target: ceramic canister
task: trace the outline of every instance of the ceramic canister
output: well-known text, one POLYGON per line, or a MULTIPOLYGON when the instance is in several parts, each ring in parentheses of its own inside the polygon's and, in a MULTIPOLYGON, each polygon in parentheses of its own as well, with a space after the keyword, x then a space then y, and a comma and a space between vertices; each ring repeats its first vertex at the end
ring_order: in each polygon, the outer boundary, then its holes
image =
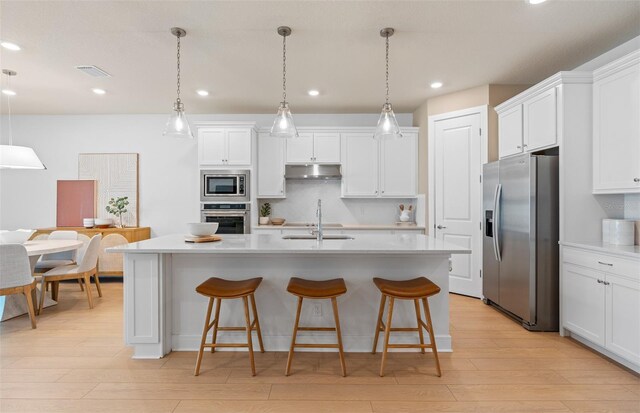
POLYGON ((635 221, 618 219, 604 219, 602 222, 603 243, 618 245, 634 245, 635 237, 635 221))

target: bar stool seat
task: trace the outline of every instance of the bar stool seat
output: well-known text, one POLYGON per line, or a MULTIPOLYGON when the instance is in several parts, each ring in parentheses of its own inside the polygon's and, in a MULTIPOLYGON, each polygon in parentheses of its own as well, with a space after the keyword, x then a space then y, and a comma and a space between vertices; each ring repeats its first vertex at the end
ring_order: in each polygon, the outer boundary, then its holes
POLYGON ((219 347, 239 347, 248 348, 252 375, 256 376, 253 350, 252 331, 256 330, 259 343, 260 351, 264 354, 264 348, 254 294, 262 281, 261 277, 242 280, 229 280, 213 277, 196 287, 196 292, 209 297, 208 307, 194 374, 195 376, 199 375, 204 348, 211 348, 212 353, 219 347), (224 299, 237 299, 242 298, 244 304, 245 320, 245 327, 220 327, 219 322, 221 302, 224 299), (247 337, 247 343, 216 343, 218 331, 246 331, 247 337), (206 340, 208 331, 213 328, 212 342, 207 345, 206 340), (252 303, 253 321, 250 320, 249 301, 252 303), (213 321, 211 321, 211 317, 214 301, 216 305, 213 321))
POLYGON ((378 338, 381 332, 385 333, 383 352, 380 371, 380 376, 383 376, 387 353, 389 348, 418 348, 424 355, 425 349, 430 348, 434 353, 436 364, 437 376, 441 377, 441 371, 433 327, 427 298, 439 293, 441 289, 426 277, 419 277, 407 280, 390 280, 376 277, 372 280, 381 293, 381 299, 374 338, 372 354, 376 353, 378 338), (395 299, 413 300, 414 304, 417 322, 417 328, 409 327, 395 328, 391 327, 395 299), (420 344, 389 344, 390 332, 418 332, 420 344), (385 302, 389 298, 388 311, 386 325, 382 320, 384 314, 385 302), (428 332, 430 344, 424 344, 423 328, 428 332), (420 300, 424 309, 425 321, 422 320, 420 313, 420 300))
POLYGON ((342 376, 346 376, 346 369, 339 318, 337 302, 337 297, 347 292, 346 284, 342 278, 318 281, 292 277, 287 287, 287 291, 292 294, 298 296, 298 303, 290 348, 285 373, 287 377, 290 373, 295 347, 308 348, 334 348, 338 349, 342 372, 342 376), (335 327, 303 327, 299 326, 302 304, 304 298, 311 299, 330 299, 332 303, 335 327), (298 331, 335 331, 337 336, 337 344, 308 344, 296 343, 296 340, 298 331))
POLYGON ((318 281, 292 277, 287 287, 287 291, 290 293, 300 297, 311 298, 329 298, 338 296, 346 293, 347 289, 344 280, 340 278, 327 280, 318 281))

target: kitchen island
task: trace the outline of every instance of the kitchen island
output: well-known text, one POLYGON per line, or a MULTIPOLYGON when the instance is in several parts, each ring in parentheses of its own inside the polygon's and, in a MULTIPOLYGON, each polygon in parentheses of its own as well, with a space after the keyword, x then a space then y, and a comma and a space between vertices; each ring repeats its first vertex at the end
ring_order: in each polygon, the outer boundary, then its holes
MULTIPOLYGON (((185 243, 183 235, 170 235, 110 248, 109 252, 124 253, 124 332, 126 344, 133 347, 133 358, 160 358, 172 351, 194 351, 198 349, 207 306, 207 298, 195 293, 195 287, 211 276, 237 280, 260 276, 264 280, 255 294, 266 351, 288 351, 298 298, 286 292, 287 281, 293 276, 318 280, 343 277, 349 291, 338 299, 344 346, 346 352, 371 352, 380 296, 372 281, 375 276, 398 280, 426 276, 441 288, 441 292, 429 299, 438 351, 451 351, 451 338, 449 334, 449 260, 452 254, 470 254, 470 250, 420 234, 372 235, 359 235, 352 239, 318 241, 314 240, 284 239, 280 235, 248 234, 244 235, 224 235, 221 242, 193 244, 185 243)), ((330 303, 321 300, 307 300, 302 309, 301 326, 334 326, 330 303)), ((241 300, 227 300, 221 308, 220 325, 244 326, 244 314, 241 300)), ((394 310, 394 326, 416 326, 413 301, 398 301, 394 310)), ((335 332, 315 332, 300 335, 299 342, 326 343, 335 341, 335 332)), ((247 340, 244 332, 223 331, 218 334, 218 342, 241 342, 247 340)), ((417 334, 413 333, 393 334, 391 342, 418 343, 417 334)))

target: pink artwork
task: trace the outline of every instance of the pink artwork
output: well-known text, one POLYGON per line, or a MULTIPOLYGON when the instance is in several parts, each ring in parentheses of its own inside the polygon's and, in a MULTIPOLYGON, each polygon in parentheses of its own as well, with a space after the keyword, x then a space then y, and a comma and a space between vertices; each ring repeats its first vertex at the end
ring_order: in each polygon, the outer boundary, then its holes
POLYGON ((83 227, 83 218, 94 218, 96 215, 96 204, 97 182, 94 180, 57 180, 57 227, 83 227))

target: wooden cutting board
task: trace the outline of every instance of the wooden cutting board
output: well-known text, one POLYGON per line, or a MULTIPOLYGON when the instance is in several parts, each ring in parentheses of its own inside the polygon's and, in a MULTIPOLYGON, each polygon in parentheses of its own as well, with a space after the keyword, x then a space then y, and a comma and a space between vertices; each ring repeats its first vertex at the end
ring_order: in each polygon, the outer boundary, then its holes
POLYGON ((196 236, 186 235, 185 238, 185 242, 192 243, 201 243, 212 242, 221 241, 222 237, 216 235, 206 236, 196 236))

